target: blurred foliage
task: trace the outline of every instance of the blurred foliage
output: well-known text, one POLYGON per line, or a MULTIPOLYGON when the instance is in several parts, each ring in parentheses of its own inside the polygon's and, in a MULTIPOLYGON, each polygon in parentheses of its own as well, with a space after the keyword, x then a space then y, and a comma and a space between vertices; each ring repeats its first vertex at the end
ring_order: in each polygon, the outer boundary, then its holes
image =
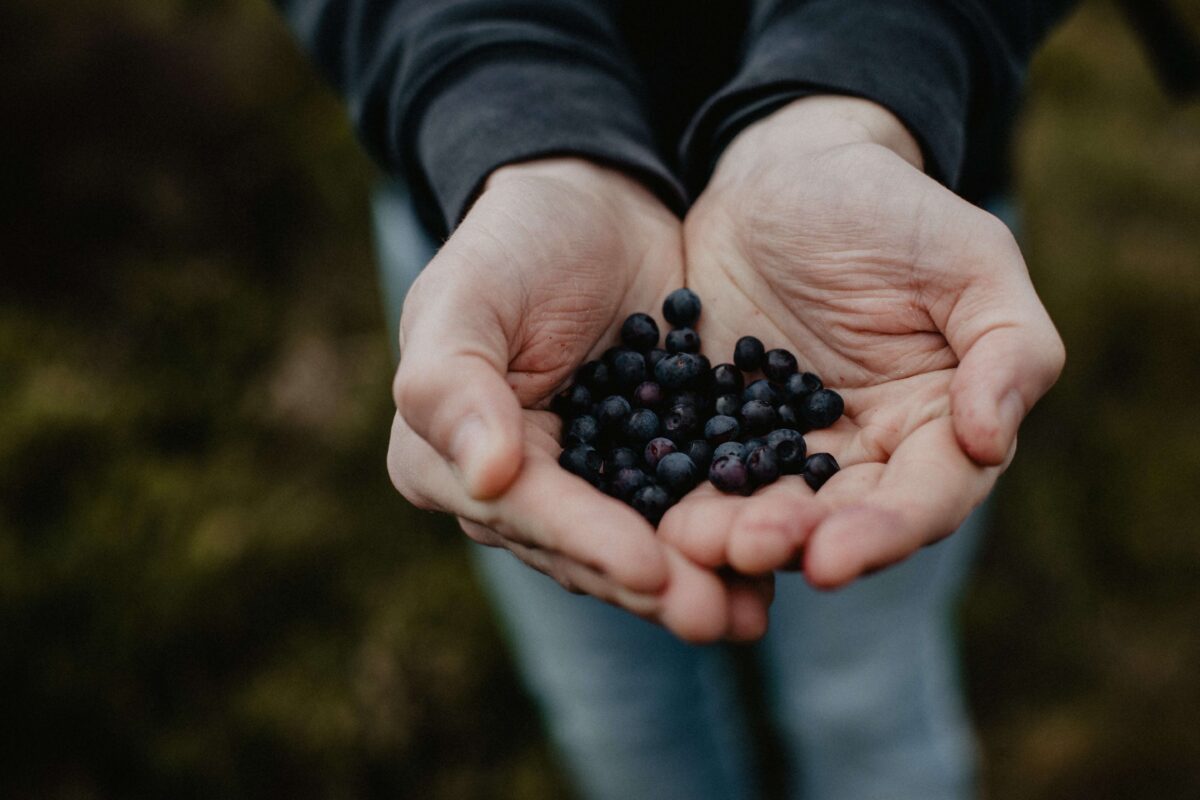
MULTIPOLYGON (((346 126, 342 110, 299 53, 271 8, 259 0, 9 0, 0 6, 0 151, 7 154, 0 211, 0 709, 7 726, 0 758, 0 796, 51 798, 222 797, 544 798, 565 794, 528 701, 519 688, 452 524, 410 509, 392 492, 383 468, 389 413, 389 354, 375 285, 365 199, 374 175, 346 126)), ((1142 54, 1107 3, 1095 2, 1064 27, 1037 61, 1018 156, 1028 261, 1071 352, 1064 380, 1029 419, 1018 460, 1000 486, 995 528, 965 610, 966 667, 983 743, 987 794, 994 798, 1200 797, 1200 535, 1200 108, 1171 105, 1154 84, 1142 54)))

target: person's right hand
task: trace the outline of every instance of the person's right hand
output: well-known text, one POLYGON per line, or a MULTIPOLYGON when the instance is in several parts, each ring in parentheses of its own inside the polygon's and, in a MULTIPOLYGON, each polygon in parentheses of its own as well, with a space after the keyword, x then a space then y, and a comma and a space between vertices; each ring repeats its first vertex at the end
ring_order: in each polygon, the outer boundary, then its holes
POLYGON ((620 324, 630 313, 660 308, 663 296, 683 283, 681 223, 640 184, 620 173, 575 159, 556 159, 509 166, 495 172, 465 219, 416 281, 405 302, 400 331, 401 361, 393 386, 397 408, 387 461, 395 487, 419 508, 452 512, 472 540, 504 548, 572 591, 590 594, 658 622, 686 640, 751 639, 762 635, 773 590, 772 578, 724 579, 692 563, 656 537, 653 528, 634 511, 557 465, 559 420, 543 408, 581 364, 617 342, 620 324))

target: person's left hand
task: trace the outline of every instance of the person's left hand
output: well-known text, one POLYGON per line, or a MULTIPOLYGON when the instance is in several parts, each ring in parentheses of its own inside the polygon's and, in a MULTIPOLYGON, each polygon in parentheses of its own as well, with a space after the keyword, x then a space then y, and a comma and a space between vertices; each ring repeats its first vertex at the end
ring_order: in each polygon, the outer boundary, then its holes
POLYGON ((784 347, 845 398, 846 415, 830 429, 807 434, 808 452, 832 452, 843 468, 815 495, 799 477, 786 477, 749 498, 723 496, 707 483, 666 514, 658 531, 701 565, 755 574, 802 565, 811 584, 833 588, 903 558, 953 531, 985 496, 1014 453, 1018 424, 1060 373, 1065 358, 1062 344, 1032 285, 1018 247, 1005 225, 922 174, 920 149, 895 117, 872 102, 842 97, 815 97, 797 101, 743 131, 724 152, 709 185, 685 221, 687 283, 705 302, 700 327, 705 351, 715 364, 731 360, 734 343, 741 335, 757 335, 769 348, 784 347))

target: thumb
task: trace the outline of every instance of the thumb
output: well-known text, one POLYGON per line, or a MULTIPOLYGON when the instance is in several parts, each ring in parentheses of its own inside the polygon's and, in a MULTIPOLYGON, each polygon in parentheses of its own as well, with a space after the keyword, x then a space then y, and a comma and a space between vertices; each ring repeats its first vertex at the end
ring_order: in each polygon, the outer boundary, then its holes
POLYGON ((407 424, 453 466, 469 495, 478 500, 492 499, 505 492, 521 468, 523 427, 520 403, 506 380, 509 347, 502 325, 488 314, 474 314, 468 321, 460 311, 465 308, 480 308, 479 297, 465 298, 451 291, 439 293, 430 305, 406 306, 406 316, 402 323, 402 355, 392 388, 397 409, 407 424))
POLYGON ((967 307, 992 306, 997 313, 981 315, 986 319, 983 329, 963 351, 958 349, 960 362, 951 386, 951 409, 955 433, 961 447, 978 464, 990 466, 1003 464, 1014 446, 1019 425, 1036 402, 1057 381, 1066 360, 1062 341, 1027 278, 986 292, 991 296, 985 300, 963 298, 967 307))

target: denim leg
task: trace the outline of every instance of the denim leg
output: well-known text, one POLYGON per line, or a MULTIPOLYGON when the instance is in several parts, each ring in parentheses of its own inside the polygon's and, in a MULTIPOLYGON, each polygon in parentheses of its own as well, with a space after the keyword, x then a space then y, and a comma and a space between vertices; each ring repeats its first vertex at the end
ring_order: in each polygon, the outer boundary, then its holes
POLYGON ((915 554, 906 561, 835 592, 823 593, 810 588, 799 574, 779 575, 770 631, 760 647, 770 701, 792 768, 792 796, 806 800, 962 800, 974 795, 975 747, 959 684, 952 616, 986 517, 981 507, 952 536, 915 554))

